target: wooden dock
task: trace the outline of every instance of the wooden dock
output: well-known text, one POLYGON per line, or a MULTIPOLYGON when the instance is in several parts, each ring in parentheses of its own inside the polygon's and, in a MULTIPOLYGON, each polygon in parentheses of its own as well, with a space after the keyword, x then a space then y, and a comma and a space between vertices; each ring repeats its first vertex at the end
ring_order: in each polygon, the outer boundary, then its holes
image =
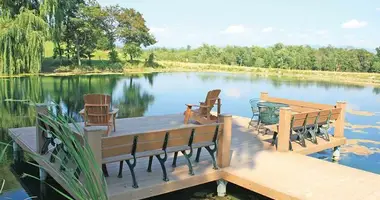
MULTIPOLYGON (((343 199, 347 200, 354 199, 380 199, 380 179, 379 175, 313 158, 304 155, 339 146, 345 143, 345 137, 337 138, 331 137, 330 143, 319 138, 317 145, 308 142, 306 149, 294 141, 293 145, 294 151, 286 152, 277 152, 270 142, 271 135, 262 135, 251 129, 246 128, 250 119, 233 115, 232 122, 231 155, 230 166, 216 170, 212 169, 210 156, 206 151, 202 151, 200 162, 194 165, 194 176, 189 175, 185 160, 182 156, 178 157, 177 168, 171 168, 172 154, 166 163, 170 182, 162 182, 162 172, 156 158, 153 163, 152 172, 147 172, 148 158, 138 159, 135 171, 139 185, 137 189, 131 187, 132 181, 128 167, 124 168, 123 178, 117 178, 118 168, 118 163, 112 164, 107 164, 109 175, 106 179, 108 186, 108 195, 111 200, 140 199, 154 196, 222 179, 274 199, 343 199)), ((183 114, 173 114, 175 115, 156 116, 122 119, 116 120, 117 132, 111 132, 110 136, 131 133, 139 133, 156 130, 182 127, 194 125, 183 125, 183 114)), ((24 128, 10 129, 9 134, 24 151, 36 152, 36 127, 26 127, 24 128)), ((59 183, 58 175, 50 174, 59 183)), ((38 164, 48 167, 46 162, 38 164)))

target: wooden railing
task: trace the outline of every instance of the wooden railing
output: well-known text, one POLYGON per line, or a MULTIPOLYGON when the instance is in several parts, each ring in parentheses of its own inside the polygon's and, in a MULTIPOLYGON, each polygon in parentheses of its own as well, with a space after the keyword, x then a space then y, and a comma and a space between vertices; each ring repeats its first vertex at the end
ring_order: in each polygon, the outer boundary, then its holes
POLYGON ((278 103, 281 103, 289 105, 289 107, 284 107, 280 108, 278 134, 278 141, 277 150, 281 152, 285 152, 289 151, 289 143, 291 130, 290 129, 291 120, 293 115, 292 112, 293 111, 305 113, 309 113, 314 112, 318 110, 322 111, 325 110, 330 110, 340 108, 340 112, 335 121, 334 130, 334 138, 343 138, 344 134, 345 114, 346 102, 342 101, 339 101, 334 105, 323 104, 307 102, 295 100, 291 100, 282 98, 270 97, 267 92, 261 92, 260 100, 278 103), (296 107, 296 109, 292 108, 296 107))

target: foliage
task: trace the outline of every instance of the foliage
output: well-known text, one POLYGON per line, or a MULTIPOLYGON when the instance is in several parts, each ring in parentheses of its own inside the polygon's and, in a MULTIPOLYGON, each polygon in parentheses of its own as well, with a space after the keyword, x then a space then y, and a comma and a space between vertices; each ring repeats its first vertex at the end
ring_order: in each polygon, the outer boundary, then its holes
POLYGON ((142 52, 142 50, 140 46, 138 44, 134 43, 128 43, 124 45, 123 50, 124 57, 127 58, 129 55, 130 61, 133 61, 133 58, 137 58, 137 57, 141 56, 142 52))
POLYGON ((32 11, 28 10, 25 10, 13 18, 8 14, 2 14, 0 17, 0 74, 10 74, 10 75, 22 73, 36 73, 40 71, 41 67, 43 47, 44 42, 47 35, 48 27, 46 23, 32 11))
MULTIPOLYGON (((61 142, 70 156, 69 160, 73 163, 67 162, 58 156, 54 156, 55 160, 61 164, 61 167, 53 168, 56 174, 60 174, 60 176, 65 185, 68 186, 70 191, 79 199, 85 200, 90 199, 97 199, 104 200, 108 199, 107 190, 107 184, 99 165, 96 163, 95 158, 86 138, 83 133, 83 129, 76 124, 74 120, 58 113, 56 114, 51 111, 49 111, 47 115, 40 116, 39 119, 52 128, 48 130, 41 126, 41 128, 51 134, 61 142), (77 178, 75 174, 76 172, 73 166, 79 167, 81 174, 81 178, 77 178)), ((50 159, 44 156, 36 155, 32 155, 38 159, 41 159, 48 163, 50 162, 50 159)), ((61 191, 60 193, 65 196, 61 191)))
POLYGON ((133 9, 121 8, 116 16, 116 18, 118 23, 117 32, 119 39, 123 41, 125 44, 129 43, 133 43, 137 45, 146 47, 152 45, 156 43, 154 36, 149 33, 149 28, 146 26, 145 21, 141 13, 133 9))
POLYGON ((219 48, 215 46, 205 44, 200 47, 195 49, 187 48, 176 49, 158 48, 146 51, 148 55, 153 52, 159 60, 186 62, 212 64, 235 65, 252 67, 275 68, 289 69, 310 70, 336 71, 353 72, 380 72, 380 48, 376 55, 363 49, 336 48, 331 46, 315 49, 308 46, 297 46, 291 45, 287 46, 280 43, 273 46, 265 48, 256 46, 248 47, 228 46, 224 48, 219 48))

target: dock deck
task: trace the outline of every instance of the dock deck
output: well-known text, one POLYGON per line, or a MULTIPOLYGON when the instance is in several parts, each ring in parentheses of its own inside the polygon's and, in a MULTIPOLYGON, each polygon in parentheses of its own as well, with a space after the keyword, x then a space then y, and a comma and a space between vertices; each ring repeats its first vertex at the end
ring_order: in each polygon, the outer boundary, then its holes
MULTIPOLYGON (((380 176, 372 173, 309 157, 301 154, 309 154, 344 144, 345 138, 332 138, 329 143, 320 138, 317 145, 307 142, 307 148, 301 147, 298 143, 293 143, 294 152, 278 153, 270 143, 271 134, 263 136, 252 129, 246 128, 250 119, 238 116, 234 116, 232 120, 231 163, 230 167, 213 170, 210 158, 206 151, 202 151, 199 163, 194 166, 194 176, 189 175, 185 160, 182 156, 178 157, 177 166, 174 170, 171 166, 172 156, 171 154, 166 164, 170 181, 166 182, 162 181, 162 171, 156 159, 153 163, 152 172, 145 172, 148 165, 148 158, 138 159, 135 170, 139 188, 135 189, 131 187, 132 181, 129 170, 124 167, 123 178, 117 178, 118 168, 118 163, 107 164, 110 177, 106 178, 108 186, 108 195, 111 200, 132 199, 142 199, 222 179, 274 199, 380 199, 380 176)), ((113 135, 142 132, 187 126, 183 124, 183 114, 175 114, 174 115, 156 116, 136 118, 120 119, 116 120, 117 131, 110 134, 113 135)), ((36 152, 36 127, 26 127, 24 128, 10 129, 9 134, 23 150, 36 152)), ((39 163, 43 166, 47 163, 39 163)))

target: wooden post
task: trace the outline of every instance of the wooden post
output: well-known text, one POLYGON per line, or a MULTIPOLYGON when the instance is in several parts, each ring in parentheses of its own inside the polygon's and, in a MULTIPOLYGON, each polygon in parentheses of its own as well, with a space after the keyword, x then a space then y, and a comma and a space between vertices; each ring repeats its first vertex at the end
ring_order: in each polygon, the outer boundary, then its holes
POLYGON ((39 118, 38 114, 48 115, 48 109, 46 104, 36 104, 36 137, 37 153, 40 154, 42 154, 41 153, 45 140, 44 136, 43 136, 41 127, 39 125, 39 118))
POLYGON ((266 101, 267 100, 269 96, 268 92, 261 92, 260 96, 260 100, 266 101))
POLYGON ((95 159, 98 164, 99 168, 102 164, 102 154, 101 150, 102 146, 101 139, 103 136, 103 135, 107 133, 107 129, 106 127, 96 126, 93 126, 89 127, 84 127, 84 136, 85 136, 90 147, 93 152, 95 159))
POLYGON ((222 114, 221 116, 220 114, 221 123, 224 123, 223 128, 223 132, 221 132, 219 138, 218 136, 217 162, 219 168, 224 168, 230 166, 231 152, 230 153, 231 147, 232 127, 232 115, 222 114))
POLYGON ((339 116, 336 121, 335 124, 334 133, 334 137, 339 138, 345 137, 344 136, 344 132, 345 120, 346 102, 342 101, 338 101, 336 107, 342 109, 339 116))
POLYGON ((277 150, 280 152, 285 152, 289 151, 290 131, 291 116, 292 117, 291 109, 287 107, 282 107, 281 109, 280 107, 279 122, 279 126, 278 141, 278 145, 277 150))

